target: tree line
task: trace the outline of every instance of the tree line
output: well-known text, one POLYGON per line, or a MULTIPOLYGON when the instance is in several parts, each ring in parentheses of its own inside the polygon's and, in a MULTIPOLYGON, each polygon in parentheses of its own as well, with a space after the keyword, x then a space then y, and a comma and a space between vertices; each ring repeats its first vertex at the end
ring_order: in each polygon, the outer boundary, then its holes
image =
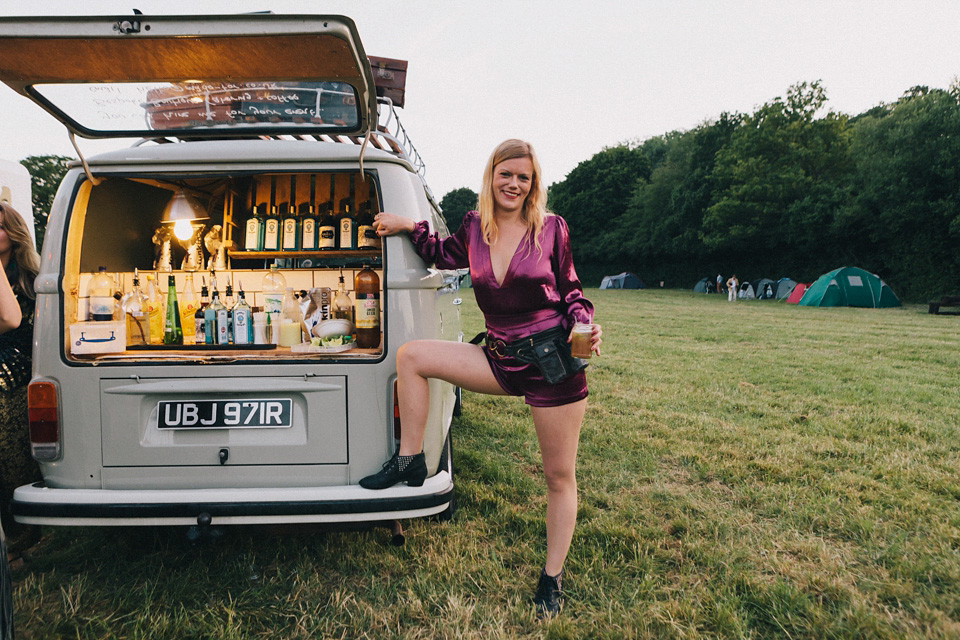
POLYGON ((750 114, 726 113, 689 131, 677 131, 636 143, 607 148, 580 164, 550 190, 549 207, 569 222, 579 274, 587 285, 596 285, 604 274, 632 271, 649 285, 665 280, 667 286, 691 287, 700 277, 736 274, 742 279, 789 277, 805 282, 839 266, 858 266, 881 276, 903 300, 919 301, 958 291, 960 272, 960 88, 955 84, 946 90, 914 86, 893 104, 882 104, 854 117, 826 110, 827 95, 819 82, 798 84, 750 114))

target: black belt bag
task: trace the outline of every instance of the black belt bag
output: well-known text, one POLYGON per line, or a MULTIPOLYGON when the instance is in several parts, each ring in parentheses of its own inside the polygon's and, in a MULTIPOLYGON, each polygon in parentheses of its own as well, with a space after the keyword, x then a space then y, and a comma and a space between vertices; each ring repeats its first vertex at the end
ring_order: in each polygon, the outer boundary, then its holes
POLYGON ((571 346, 567 341, 568 331, 559 326, 539 332, 518 340, 510 342, 491 338, 487 333, 485 342, 489 352, 496 358, 513 358, 522 362, 536 365, 547 384, 557 384, 587 367, 588 361, 571 356, 571 346))

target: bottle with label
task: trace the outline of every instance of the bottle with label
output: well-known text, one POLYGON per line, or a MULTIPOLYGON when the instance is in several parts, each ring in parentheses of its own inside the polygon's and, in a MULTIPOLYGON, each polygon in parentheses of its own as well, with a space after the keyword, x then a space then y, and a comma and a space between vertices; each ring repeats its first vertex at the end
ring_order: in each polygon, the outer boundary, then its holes
POLYGON ((245 293, 242 288, 242 283, 239 283, 238 300, 231 310, 233 333, 233 343, 238 345, 254 343, 254 334, 252 318, 252 310, 245 298, 245 293))
POLYGON ((206 344, 215 344, 219 345, 228 344, 228 330, 226 312, 226 307, 221 303, 218 289, 214 288, 213 291, 211 304, 206 307, 204 315, 205 335, 206 344))
POLYGON ((195 287, 192 273, 186 273, 184 290, 179 302, 182 328, 183 332, 184 344, 194 344, 196 334, 195 317, 200 305, 200 300, 197 295, 195 287))
POLYGON ((286 287, 285 292, 280 320, 280 338, 279 345, 289 347, 301 343, 302 339, 302 335, 300 317, 300 309, 293 291, 292 287, 286 287))
POLYGON ((317 218, 315 206, 316 190, 316 174, 310 174, 310 182, 309 199, 305 202, 300 203, 299 207, 300 225, 300 249, 306 251, 317 250, 317 218))
POLYGON ((350 198, 343 198, 340 203, 340 214, 338 220, 338 245, 340 250, 351 250, 356 249, 356 236, 355 221, 350 208, 350 198))
POLYGON ((114 293, 116 286, 114 281, 106 272, 106 267, 100 266, 97 274, 92 277, 89 283, 89 319, 93 321, 110 321, 114 319, 115 302, 114 293))
POLYGON ((332 206, 329 202, 319 204, 318 225, 318 249, 323 250, 333 250, 337 248, 337 226, 332 206))
POLYGON ((280 250, 281 234, 280 228, 281 222, 276 202, 276 196, 277 180, 275 175, 271 180, 271 195, 270 208, 265 221, 264 242, 263 251, 276 251, 280 250))
POLYGON ((281 249, 285 251, 295 251, 299 249, 301 223, 298 214, 298 208, 296 202, 296 190, 297 188, 296 175, 290 175, 290 194, 288 203, 286 205, 286 211, 282 213, 282 232, 281 249))
POLYGON ((176 289, 175 277, 172 274, 168 276, 168 288, 163 340, 164 345, 183 345, 183 334, 176 289))
POLYGON ((126 320, 127 346, 149 344, 149 319, 147 311, 147 298, 140 288, 140 282, 138 272, 135 268, 132 290, 123 296, 120 304, 126 320))
POLYGON ((233 315, 232 311, 235 303, 233 295, 232 278, 227 283, 225 290, 225 295, 222 301, 227 310, 228 342, 232 343, 234 339, 233 334, 233 315))
POLYGON ((381 247, 381 238, 377 233, 374 224, 374 218, 370 201, 366 201, 360 205, 357 221, 358 226, 357 231, 357 243, 359 249, 372 249, 379 250, 381 247))
POLYGON ((200 304, 194 315, 195 333, 195 344, 206 344, 205 329, 205 312, 210 303, 207 285, 204 281, 201 287, 201 299, 200 304))
POLYGON ((276 264, 272 264, 269 272, 264 275, 261 288, 264 300, 264 311, 268 313, 278 313, 282 311, 283 300, 286 287, 286 281, 284 276, 280 273, 276 264))
POLYGON ((380 343, 380 280, 376 272, 365 266, 357 275, 355 279, 355 319, 357 346, 361 348, 377 348, 380 343))
POLYGON ((149 332, 150 343, 157 345, 163 343, 164 323, 164 305, 163 298, 156 280, 153 274, 147 274, 147 311, 150 325, 149 332))
POLYGON ((345 287, 344 277, 342 271, 340 272, 338 290, 333 300, 331 307, 331 313, 333 318, 347 320, 352 324, 354 320, 354 308, 353 303, 345 287))
POLYGON ((250 251, 261 251, 263 248, 264 234, 264 215, 266 211, 266 206, 259 206, 257 202, 257 182, 253 179, 251 189, 251 199, 250 216, 245 223, 244 246, 245 250, 250 251))

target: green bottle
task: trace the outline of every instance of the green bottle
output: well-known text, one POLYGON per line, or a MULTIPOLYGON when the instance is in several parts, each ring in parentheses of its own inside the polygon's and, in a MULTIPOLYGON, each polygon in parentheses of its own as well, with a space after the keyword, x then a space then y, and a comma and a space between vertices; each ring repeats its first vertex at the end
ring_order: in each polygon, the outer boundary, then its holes
POLYGON ((168 275, 168 293, 166 309, 166 317, 164 326, 163 343, 169 345, 183 345, 183 335, 179 307, 177 297, 175 279, 173 275, 168 275))

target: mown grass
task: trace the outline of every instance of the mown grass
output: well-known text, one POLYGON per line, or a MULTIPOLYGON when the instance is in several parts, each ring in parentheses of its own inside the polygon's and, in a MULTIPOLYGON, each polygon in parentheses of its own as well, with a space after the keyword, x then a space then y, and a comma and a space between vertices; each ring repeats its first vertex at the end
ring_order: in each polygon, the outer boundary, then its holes
MULTIPOLYGON (((27 566, 16 573, 17 626, 25 638, 960 638, 960 318, 927 315, 921 307, 881 310, 799 308, 775 302, 739 302, 676 291, 590 291, 605 331, 603 354, 590 368, 591 398, 580 447, 580 521, 567 567, 565 614, 550 623, 536 622, 529 600, 544 553, 544 493, 537 444, 522 400, 465 394, 465 411, 454 427, 459 511, 450 523, 406 522, 406 546, 392 547, 386 530, 351 532, 236 528, 217 544, 190 546, 179 533, 165 530, 48 529, 27 566)), ((463 318, 467 334, 483 326, 467 291, 463 318)))

